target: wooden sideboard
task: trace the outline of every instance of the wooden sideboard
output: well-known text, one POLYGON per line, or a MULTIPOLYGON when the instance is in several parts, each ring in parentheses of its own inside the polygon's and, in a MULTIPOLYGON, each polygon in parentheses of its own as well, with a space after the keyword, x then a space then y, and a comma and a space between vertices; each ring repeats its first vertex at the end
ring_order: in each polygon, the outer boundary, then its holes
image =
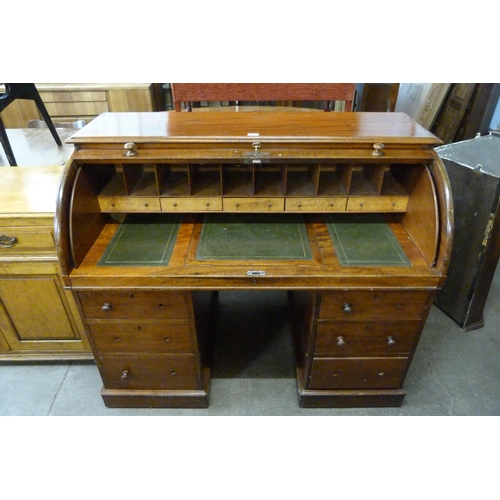
MULTIPOLYGON (((70 122, 81 119, 89 122, 101 113, 110 112, 142 112, 163 110, 160 84, 120 83, 101 84, 97 83, 37 83, 36 86, 52 120, 58 122, 70 122)), ((15 100, 0 114, 6 128, 26 128, 30 120, 41 118, 35 103, 28 100, 15 100)))
POLYGON ((300 406, 400 406, 405 396, 403 384, 434 297, 444 282, 451 249, 453 218, 448 178, 434 147, 441 141, 401 113, 236 113, 167 113, 111 114, 102 115, 70 139, 77 147, 65 170, 59 194, 56 217, 56 242, 65 287, 74 293, 103 381, 102 398, 109 407, 203 407, 209 404, 212 309, 218 290, 287 290, 296 356, 299 402, 300 406))
POLYGON ((54 218, 56 195, 63 167, 4 167, 0 169, 0 360, 38 360, 93 359, 83 325, 71 293, 64 290, 54 243, 54 218))

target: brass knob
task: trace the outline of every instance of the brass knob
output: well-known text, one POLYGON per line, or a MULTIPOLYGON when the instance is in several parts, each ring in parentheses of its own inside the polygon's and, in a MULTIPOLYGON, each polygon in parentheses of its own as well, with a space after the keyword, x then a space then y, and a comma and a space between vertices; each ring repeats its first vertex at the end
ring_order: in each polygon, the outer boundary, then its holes
POLYGON ((351 304, 347 303, 344 303, 342 307, 343 311, 346 313, 350 313, 352 312, 352 308, 351 304))
POLYGON ((130 372, 128 370, 124 370, 122 373, 121 378, 123 380, 127 380, 129 378, 130 372))
POLYGON ((111 303, 109 303, 105 302, 102 307, 102 310, 107 312, 111 311, 113 307, 111 303))
POLYGON ((373 156, 377 157, 384 156, 384 154, 382 150, 386 147, 385 146, 383 143, 375 143, 373 146, 374 150, 372 153, 373 156))
POLYGON ((336 342, 338 346, 344 346, 346 344, 345 340, 343 336, 338 336, 337 338, 337 342, 336 342))
POLYGON ((136 151, 137 145, 133 142, 129 142, 124 144, 124 150, 125 148, 124 156, 127 157, 132 157, 137 155, 137 149, 136 151))
POLYGON ((396 341, 395 340, 392 336, 388 336, 387 339, 387 344, 391 346, 395 345, 396 341))

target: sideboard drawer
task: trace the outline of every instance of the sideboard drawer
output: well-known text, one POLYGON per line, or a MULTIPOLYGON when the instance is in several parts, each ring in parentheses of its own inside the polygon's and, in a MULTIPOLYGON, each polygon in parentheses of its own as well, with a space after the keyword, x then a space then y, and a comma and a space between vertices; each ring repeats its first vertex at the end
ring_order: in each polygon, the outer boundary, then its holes
POLYGON ((177 356, 159 355, 150 355, 146 356, 114 356, 99 358, 99 369, 106 389, 153 390, 193 390, 199 387, 195 359, 190 355, 177 356))
POLYGON ((89 319, 190 319, 187 297, 185 293, 179 292, 157 291, 152 292, 136 291, 113 292, 107 291, 93 291, 91 292, 79 292, 78 294, 85 316, 89 319))
POLYGON ((319 321, 318 323, 314 354, 330 355, 335 357, 366 356, 377 356, 411 355, 417 343, 421 329, 421 321, 379 322, 366 322, 344 321, 333 322, 329 321, 319 321))
POLYGON ((315 358, 313 361, 309 389, 328 389, 332 390, 341 389, 395 389, 401 387, 405 376, 409 359, 405 357, 395 358, 315 358))
POLYGON ((50 226, 28 226, 18 227, 20 226, 6 227, 0 226, 0 235, 12 239, 11 242, 3 237, 0 243, 0 260, 3 256, 24 255, 34 252, 51 252, 55 254, 55 245, 53 237, 53 228, 50 226))
POLYGON ((347 291, 331 291, 322 293, 321 304, 319 315, 319 319, 326 319, 344 321, 362 321, 369 320, 386 321, 409 320, 419 320, 430 306, 432 297, 430 293, 426 291, 403 290, 391 291, 368 290, 358 291, 349 290, 347 291))
POLYGON ((189 352, 193 350, 189 324, 176 323, 136 321, 130 322, 114 322, 103 321, 89 323, 89 328, 97 350, 100 355, 110 352, 134 353, 172 353, 189 352))

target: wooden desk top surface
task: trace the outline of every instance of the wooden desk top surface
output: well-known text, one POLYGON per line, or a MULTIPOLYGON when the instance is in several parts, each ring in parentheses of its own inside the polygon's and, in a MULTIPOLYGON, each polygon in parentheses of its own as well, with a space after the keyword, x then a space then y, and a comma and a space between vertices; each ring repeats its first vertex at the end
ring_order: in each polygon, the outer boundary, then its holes
MULTIPOLYGON (((24 129, 7 129, 6 131, 17 163, 20 167, 35 166, 57 166, 64 165, 74 149, 73 144, 66 144, 65 141, 75 133, 75 129, 59 128, 57 130, 63 144, 61 147, 57 145, 48 128, 28 128, 24 129)), ((0 167, 10 167, 10 166, 2 146, 0 146, 0 167)))
POLYGON ((405 144, 431 146, 438 145, 442 142, 431 133, 402 113, 308 112, 207 112, 203 113, 191 112, 104 113, 73 135, 68 142, 75 143, 93 143, 140 142, 173 143, 179 142, 208 143, 232 142, 254 140, 308 143, 331 143, 372 144, 377 141, 387 144, 405 144))
POLYGON ((51 167, 22 167, 0 168, 0 216, 23 215, 39 215, 43 216, 48 215, 53 217, 56 206, 56 195, 63 169, 63 166, 53 166, 51 167))

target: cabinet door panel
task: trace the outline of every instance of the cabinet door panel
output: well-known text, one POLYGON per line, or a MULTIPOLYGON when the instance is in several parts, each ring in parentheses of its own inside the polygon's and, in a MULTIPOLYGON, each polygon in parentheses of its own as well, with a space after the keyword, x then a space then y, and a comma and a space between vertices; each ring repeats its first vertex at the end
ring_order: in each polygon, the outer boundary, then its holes
POLYGON ((0 279, 0 295, 6 312, 15 328, 18 340, 42 340, 75 339, 76 337, 65 310, 56 277, 39 277, 41 278, 18 279, 0 279))

